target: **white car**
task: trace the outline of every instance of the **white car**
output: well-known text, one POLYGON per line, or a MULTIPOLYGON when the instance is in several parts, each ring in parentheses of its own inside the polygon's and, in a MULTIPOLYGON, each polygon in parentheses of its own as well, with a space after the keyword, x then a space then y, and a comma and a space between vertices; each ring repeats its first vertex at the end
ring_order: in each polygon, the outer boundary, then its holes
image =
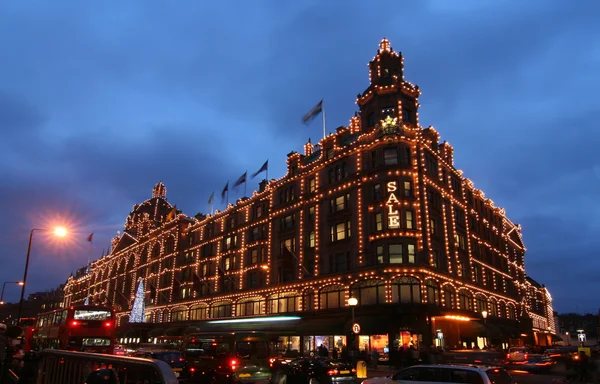
POLYGON ((512 347, 508 350, 507 357, 509 363, 527 362, 528 358, 528 352, 527 348, 521 347, 512 347))
POLYGON ((417 365, 399 371, 389 377, 377 378, 373 378, 362 381, 362 384, 414 383, 427 384, 455 383, 458 384, 464 383, 473 384, 516 384, 513 379, 504 368, 478 365, 457 365, 417 365))

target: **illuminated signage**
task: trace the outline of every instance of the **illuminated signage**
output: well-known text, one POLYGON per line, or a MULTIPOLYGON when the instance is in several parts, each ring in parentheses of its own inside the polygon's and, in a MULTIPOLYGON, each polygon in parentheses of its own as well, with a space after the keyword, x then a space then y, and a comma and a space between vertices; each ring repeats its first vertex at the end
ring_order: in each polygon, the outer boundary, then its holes
POLYGON ((399 204, 399 201, 395 194, 397 190, 397 181, 389 181, 386 186, 389 194, 386 204, 388 209, 388 228, 394 229, 400 227, 400 215, 396 205, 399 204))

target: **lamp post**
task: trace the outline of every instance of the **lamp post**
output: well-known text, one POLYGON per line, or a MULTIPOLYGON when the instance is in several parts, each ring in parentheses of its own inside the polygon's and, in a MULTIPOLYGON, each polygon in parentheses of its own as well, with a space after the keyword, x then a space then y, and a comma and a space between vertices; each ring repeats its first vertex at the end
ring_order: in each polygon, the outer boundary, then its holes
POLYGON ((16 281, 18 282, 4 282, 3 285, 0 297, 0 305, 3 305, 4 303, 3 298, 5 290, 6 283, 7 284, 13 284, 24 285, 24 283, 22 282, 16 281))
POLYGON ((489 331, 487 327, 487 322, 488 312, 485 310, 484 309, 481 313, 482 316, 484 320, 484 325, 486 329, 486 346, 490 347, 489 346, 490 344, 489 335, 489 331))
POLYGON ((570 336, 568 331, 565 332, 565 333, 567 337, 568 342, 568 346, 572 345, 570 343, 570 336))
POLYGON ((352 327, 351 331, 354 336, 353 335, 353 339, 354 341, 352 346, 352 350, 355 351, 359 348, 357 348, 358 342, 358 335, 354 334, 354 330, 353 329, 355 321, 355 307, 358 303, 358 299, 354 297, 352 297, 348 299, 348 304, 351 308, 351 327, 352 327))
MULTIPOLYGON (((21 324, 20 323, 21 316, 27 279, 28 269, 31 251, 33 237, 34 231, 42 231, 47 230, 44 228, 33 228, 30 232, 28 247, 25 266, 20 299, 19 303, 17 321, 17 325, 21 324)), ((67 235, 67 230, 63 227, 56 227, 53 231, 55 235, 59 237, 63 237, 67 235)))

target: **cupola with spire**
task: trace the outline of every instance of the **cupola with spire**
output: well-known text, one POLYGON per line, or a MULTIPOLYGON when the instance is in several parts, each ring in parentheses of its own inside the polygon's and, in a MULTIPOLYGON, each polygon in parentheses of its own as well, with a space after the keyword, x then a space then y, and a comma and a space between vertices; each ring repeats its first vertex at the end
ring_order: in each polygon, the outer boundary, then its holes
POLYGON ((362 94, 358 94, 356 102, 360 108, 361 128, 366 132, 373 130, 388 117, 395 118, 405 126, 418 127, 418 98, 420 92, 418 87, 404 80, 404 72, 403 57, 401 53, 394 51, 388 39, 384 37, 379 45, 378 53, 369 64, 369 86, 362 94))

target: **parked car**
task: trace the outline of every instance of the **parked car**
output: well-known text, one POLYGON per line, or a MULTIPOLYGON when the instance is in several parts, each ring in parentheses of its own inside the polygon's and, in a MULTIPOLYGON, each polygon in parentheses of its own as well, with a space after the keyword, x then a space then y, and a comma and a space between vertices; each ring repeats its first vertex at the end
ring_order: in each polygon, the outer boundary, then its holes
POLYGON ((284 383, 291 384, 299 383, 320 384, 353 384, 357 382, 356 369, 352 364, 343 363, 327 359, 322 359, 310 357, 295 359, 289 362, 283 361, 279 364, 273 364, 273 370, 271 383, 276 384, 284 383))
POLYGON ((422 383, 420 384, 432 383, 458 383, 481 384, 517 384, 504 368, 478 365, 418 365, 407 368, 387 377, 366 379, 361 384, 422 383))

